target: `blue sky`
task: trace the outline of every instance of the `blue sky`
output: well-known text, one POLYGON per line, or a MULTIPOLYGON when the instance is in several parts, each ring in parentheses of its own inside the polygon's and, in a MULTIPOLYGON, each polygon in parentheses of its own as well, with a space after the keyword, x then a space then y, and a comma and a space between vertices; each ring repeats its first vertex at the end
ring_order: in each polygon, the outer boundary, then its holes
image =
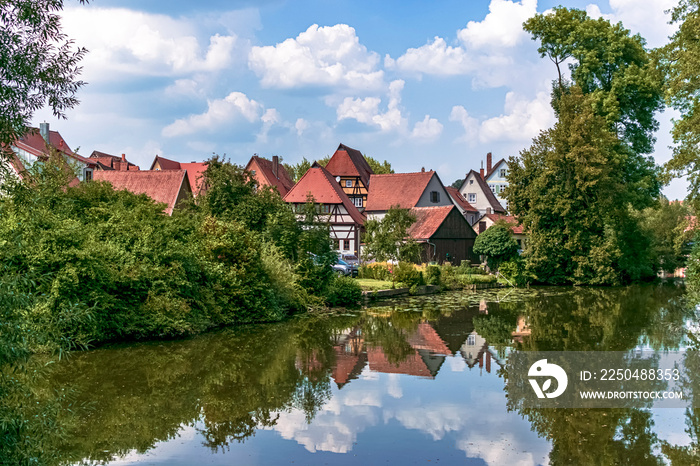
MULTIPOLYGON (((541 0, 384 1, 310 0, 172 1, 96 0, 85 6, 70 1, 63 13, 64 31, 79 45, 89 48, 82 76, 88 83, 79 93, 81 104, 69 113, 67 120, 56 121, 46 109, 36 114, 35 125, 46 120, 85 156, 96 150, 114 154, 126 153, 129 159, 147 169, 156 154, 181 161, 201 161, 216 153, 244 165, 253 153, 267 157, 278 155, 289 163, 328 156, 340 142, 381 160, 387 159, 397 171, 436 170, 447 185, 479 165, 490 151, 495 160, 520 153, 539 132, 555 122, 549 103, 549 89, 557 72, 551 62, 538 56, 535 42, 520 28, 524 19, 561 3, 541 0)), ((674 5, 674 0, 563 1, 564 6, 586 9, 593 17, 602 15, 644 36, 651 47, 661 46, 672 31, 663 12, 674 5)), ((670 158, 670 110, 662 114, 656 154, 658 164, 670 158)), ((685 197, 685 182, 676 181, 664 191, 671 198, 685 197)))

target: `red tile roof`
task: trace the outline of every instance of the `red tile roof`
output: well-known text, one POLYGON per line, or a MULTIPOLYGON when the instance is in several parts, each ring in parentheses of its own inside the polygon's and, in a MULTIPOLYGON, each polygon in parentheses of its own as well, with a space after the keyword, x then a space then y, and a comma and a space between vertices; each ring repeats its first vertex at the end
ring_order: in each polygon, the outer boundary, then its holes
POLYGON ((450 196, 456 204, 460 207, 465 211, 470 212, 474 212, 474 213, 478 212, 478 209, 474 208, 464 197, 457 188, 451 187, 445 187, 445 188, 450 196))
POLYGON ((407 341, 412 347, 418 350, 427 350, 435 354, 444 355, 452 355, 452 351, 448 348, 446 344, 431 325, 425 321, 418 324, 416 331, 408 336, 407 341))
MULTIPOLYGON (((30 128, 28 132, 19 138, 14 144, 17 147, 31 153, 36 156, 41 157, 47 155, 47 144, 40 133, 39 129, 35 128, 30 128)), ((80 156, 72 151, 59 132, 55 131, 49 130, 49 145, 58 151, 89 166, 95 167, 97 165, 96 161, 80 156)))
POLYGON ((519 225, 516 217, 499 214, 487 214, 483 216, 488 218, 494 222, 501 221, 501 220, 511 225, 511 231, 515 234, 524 234, 524 230, 523 225, 519 225))
POLYGON ((326 169, 315 162, 312 166, 293 187, 285 196, 284 200, 289 203, 306 203, 307 196, 310 192, 316 203, 325 204, 343 204, 348 212, 355 222, 361 225, 364 224, 365 217, 353 204, 340 186, 326 169))
POLYGON ((408 232, 409 236, 417 240, 430 238, 435 234, 452 210, 456 208, 453 204, 449 206, 421 207, 414 207, 410 212, 416 216, 416 222, 409 228, 408 232))
POLYGON ((352 177, 359 176, 365 187, 369 186, 370 176, 374 173, 361 152, 351 148, 341 143, 325 167, 334 177, 339 176, 347 176, 352 177))
POLYGON ((253 156, 246 166, 246 170, 255 171, 254 177, 260 186, 271 186, 277 188, 278 192, 284 197, 291 189, 294 185, 293 181, 282 163, 278 163, 277 176, 275 176, 273 168, 273 162, 267 159, 257 156, 253 156))
POLYGON ((416 205, 431 179, 436 174, 431 169, 430 171, 411 173, 404 173, 371 175, 365 211, 387 211, 393 206, 397 205, 402 208, 411 208, 416 205))
POLYGON ((198 196, 203 189, 203 184, 204 182, 203 175, 207 168, 208 164, 207 162, 194 162, 190 163, 180 163, 181 169, 187 170, 187 174, 189 183, 192 188, 194 196, 198 196))
POLYGON ((136 165, 128 161, 124 158, 117 156, 105 153, 98 151, 93 151, 91 155, 90 154, 90 159, 98 162, 106 169, 122 170, 124 164, 126 170, 138 170, 141 168, 136 165))
POLYGON ((158 162, 162 170, 176 170, 180 169, 180 163, 160 156, 156 155, 152 164, 149 170, 154 170, 154 167, 157 161, 158 162))
POLYGON ((186 170, 138 171, 95 171, 93 174, 93 179, 99 181, 106 181, 112 184, 115 190, 127 190, 136 194, 145 194, 157 202, 166 204, 165 212, 171 216, 179 195, 184 182, 187 191, 191 193, 191 189, 186 174, 186 170))

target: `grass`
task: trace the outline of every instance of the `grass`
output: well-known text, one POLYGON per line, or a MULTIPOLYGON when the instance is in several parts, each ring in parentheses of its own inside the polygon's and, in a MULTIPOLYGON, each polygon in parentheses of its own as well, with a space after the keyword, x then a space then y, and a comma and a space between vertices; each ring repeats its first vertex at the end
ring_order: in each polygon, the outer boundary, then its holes
POLYGON ((374 290, 383 290, 392 288, 392 283, 391 281, 371 279, 362 279, 358 278, 356 280, 359 284, 363 290, 373 291, 374 290))

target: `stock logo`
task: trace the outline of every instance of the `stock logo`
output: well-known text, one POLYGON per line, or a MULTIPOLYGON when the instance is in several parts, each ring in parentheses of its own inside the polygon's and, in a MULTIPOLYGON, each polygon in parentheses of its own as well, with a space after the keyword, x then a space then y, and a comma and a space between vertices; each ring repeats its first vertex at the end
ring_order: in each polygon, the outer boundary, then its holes
POLYGON ((555 364, 547 363, 547 359, 541 359, 532 364, 528 372, 528 377, 542 378, 546 377, 541 386, 537 379, 530 378, 529 381, 538 398, 555 398, 561 395, 566 389, 568 382, 568 378, 566 372, 559 366, 555 364), (552 379, 556 379, 557 383, 556 390, 548 392, 552 384, 552 379))

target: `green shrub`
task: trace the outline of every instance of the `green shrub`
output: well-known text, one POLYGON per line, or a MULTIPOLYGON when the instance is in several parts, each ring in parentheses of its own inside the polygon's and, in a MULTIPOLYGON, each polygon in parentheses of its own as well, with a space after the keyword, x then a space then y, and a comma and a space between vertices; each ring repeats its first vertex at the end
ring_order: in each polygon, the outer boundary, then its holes
POLYGON ((529 282, 526 272, 524 261, 518 257, 502 263, 499 269, 499 273, 502 275, 515 286, 524 286, 529 282))
POLYGON ((421 286, 425 284, 423 274, 417 270, 413 264, 408 262, 399 262, 394 268, 394 275, 395 281, 403 284, 408 287, 415 285, 421 286))
POLYGON ((425 275, 425 280, 428 285, 439 285, 440 283, 441 271, 439 266, 435 265, 427 265, 425 275))
POLYGON ((331 306, 354 306, 358 304, 362 297, 362 291, 360 286, 357 281, 349 277, 338 276, 332 281, 327 290, 326 297, 327 304, 331 306))
POLYGON ((458 282, 462 287, 468 285, 475 284, 496 283, 498 278, 494 275, 477 275, 459 275, 457 279, 458 282))
POLYGON ((382 280, 388 280, 392 277, 386 264, 382 263, 372 263, 370 264, 361 264, 358 274, 359 278, 382 280))

